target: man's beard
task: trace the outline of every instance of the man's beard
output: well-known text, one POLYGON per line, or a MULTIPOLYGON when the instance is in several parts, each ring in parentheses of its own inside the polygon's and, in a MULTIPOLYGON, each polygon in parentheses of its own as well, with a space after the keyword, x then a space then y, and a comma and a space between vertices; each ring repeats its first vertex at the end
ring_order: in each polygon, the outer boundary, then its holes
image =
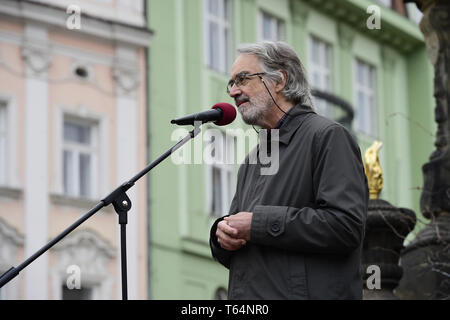
POLYGON ((244 96, 239 97, 236 101, 243 100, 248 102, 238 107, 238 110, 240 113, 244 122, 249 125, 257 125, 261 126, 263 124, 263 120, 268 113, 271 106, 271 99, 268 94, 264 94, 259 96, 251 98, 244 96))

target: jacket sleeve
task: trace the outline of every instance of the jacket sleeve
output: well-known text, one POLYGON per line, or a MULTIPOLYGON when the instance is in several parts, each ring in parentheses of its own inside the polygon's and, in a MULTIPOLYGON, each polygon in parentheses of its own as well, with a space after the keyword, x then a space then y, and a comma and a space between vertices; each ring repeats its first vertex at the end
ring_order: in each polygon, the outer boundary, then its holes
POLYGON ((361 245, 363 241, 368 202, 368 189, 359 147, 346 129, 336 124, 329 126, 316 136, 314 150, 312 158, 314 162, 313 183, 315 198, 315 203, 314 207, 297 208, 284 206, 265 206, 259 205, 254 208, 251 229, 251 242, 298 252, 321 253, 343 253, 350 252, 361 245))
POLYGON ((230 214, 217 219, 212 226, 210 232, 210 242, 209 240, 212 255, 214 259, 218 261, 227 268, 229 269, 231 257, 234 253, 234 251, 229 251, 221 247, 217 240, 216 232, 218 223, 231 214, 234 214, 238 212, 237 201, 237 192, 234 197, 231 205, 229 210, 230 214))

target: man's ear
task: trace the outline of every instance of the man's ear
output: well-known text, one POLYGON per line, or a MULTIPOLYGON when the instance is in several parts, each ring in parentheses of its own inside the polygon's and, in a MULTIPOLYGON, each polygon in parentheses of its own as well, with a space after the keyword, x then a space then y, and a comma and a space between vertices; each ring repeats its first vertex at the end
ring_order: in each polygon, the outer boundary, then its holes
POLYGON ((282 74, 282 80, 276 84, 278 85, 275 86, 275 92, 277 93, 281 92, 284 88, 286 84, 287 78, 287 74, 284 70, 280 70, 280 71, 282 74))

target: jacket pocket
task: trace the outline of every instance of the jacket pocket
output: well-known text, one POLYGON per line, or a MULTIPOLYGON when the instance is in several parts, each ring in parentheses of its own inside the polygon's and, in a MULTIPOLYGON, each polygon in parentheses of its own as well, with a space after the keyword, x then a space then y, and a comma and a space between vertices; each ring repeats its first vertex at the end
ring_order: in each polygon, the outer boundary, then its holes
POLYGON ((310 298, 309 297, 305 260, 303 255, 296 254, 290 256, 289 263, 289 277, 290 281, 289 283, 290 299, 299 299, 301 300, 310 298))

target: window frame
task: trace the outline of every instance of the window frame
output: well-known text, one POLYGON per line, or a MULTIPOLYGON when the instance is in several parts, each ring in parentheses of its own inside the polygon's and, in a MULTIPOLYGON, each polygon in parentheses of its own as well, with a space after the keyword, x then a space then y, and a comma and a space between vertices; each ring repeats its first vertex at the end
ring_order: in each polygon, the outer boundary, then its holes
POLYGON ((231 67, 232 49, 232 17, 233 7, 232 0, 217 0, 219 3, 219 16, 211 14, 209 10, 209 0, 203 0, 204 8, 204 17, 203 21, 204 39, 204 49, 205 65, 210 69, 223 74, 228 74, 231 67), (219 65, 215 66, 212 60, 210 52, 211 48, 210 37, 210 31, 209 26, 210 22, 217 23, 219 30, 219 46, 218 50, 219 54, 219 65), (226 10, 228 10, 228 21, 226 20, 225 15, 226 10), (225 31, 228 31, 228 37, 225 36, 225 31), (228 2, 228 6, 224 5, 228 2))
POLYGON ((259 9, 258 14, 258 37, 259 41, 286 41, 286 23, 284 19, 269 12, 263 9, 259 9), (275 32, 276 36, 275 39, 264 39, 264 18, 266 17, 270 19, 270 25, 271 33, 275 32))
POLYGON ((0 188, 15 189, 19 190, 21 184, 19 181, 19 177, 18 149, 20 147, 20 143, 18 143, 18 130, 19 126, 17 111, 17 97, 7 93, 0 92, 0 103, 4 106, 5 118, 4 117, 6 136, 5 146, 6 154, 4 159, 5 163, 4 174, 4 181, 0 181, 0 188))
MULTIPOLYGON (((222 130, 216 129, 212 129, 221 133, 220 137, 221 141, 219 143, 222 149, 221 156, 218 162, 212 162, 218 158, 211 156, 210 160, 206 164, 206 188, 207 212, 210 217, 215 219, 227 214, 228 214, 231 203, 233 199, 235 189, 236 177, 235 175, 236 171, 235 161, 236 155, 236 138, 233 134, 228 134, 222 130), (220 171, 220 187, 219 185, 221 200, 221 205, 220 212, 214 212, 214 204, 215 198, 213 181, 215 169, 220 171), (225 145, 227 149, 226 154, 226 159, 223 158, 223 146, 225 145)), ((211 143, 210 139, 206 139, 207 146, 211 143)), ((217 150, 217 145, 214 149, 217 150)), ((207 134, 208 130, 204 133, 207 134)), ((209 153, 207 156, 210 157, 209 153)))
POLYGON ((61 193, 65 196, 73 198, 94 199, 98 197, 99 193, 98 183, 100 170, 99 165, 99 143, 100 139, 99 134, 99 124, 97 120, 89 118, 84 118, 68 113, 64 113, 62 119, 61 142, 61 146, 59 150, 61 154, 61 171, 60 175, 61 179, 61 193), (91 142, 89 147, 72 142, 66 142, 64 135, 64 131, 66 122, 89 126, 91 131, 91 142), (90 183, 90 192, 86 195, 81 194, 80 170, 79 165, 80 154, 90 154, 91 169, 89 185, 90 183), (66 185, 64 169, 65 167, 64 158, 64 154, 67 150, 71 152, 75 153, 73 167, 75 169, 74 177, 75 181, 73 183, 75 189, 73 193, 66 193, 66 185))
MULTIPOLYGON (((334 66, 333 53, 334 49, 331 43, 313 34, 308 34, 308 76, 311 86, 322 91, 329 92, 333 92, 334 88, 333 76, 334 70, 334 66), (323 57, 328 60, 328 67, 322 65, 323 60, 318 62, 321 64, 317 64, 313 59, 314 54, 313 49, 314 43, 318 43, 320 47, 319 48, 319 60, 322 60, 323 57), (314 78, 313 75, 316 71, 319 75, 319 79, 320 85, 316 86, 313 81, 314 78), (329 79, 329 88, 325 88, 328 84, 324 85, 323 86, 324 80, 323 80, 327 75, 329 79), (325 50, 320 49, 325 47, 325 50)), ((333 110, 329 103, 322 99, 317 98, 313 97, 313 103, 317 111, 320 103, 325 107, 321 108, 325 111, 322 115, 326 117, 332 118, 333 114, 332 113, 333 110)))
POLYGON ((377 137, 378 133, 377 104, 377 71, 376 66, 358 57, 354 57, 354 66, 353 81, 354 95, 355 117, 353 123, 353 127, 356 133, 357 132, 373 138, 377 137), (369 110, 369 119, 371 128, 367 130, 361 127, 360 118, 361 107, 358 102, 358 95, 361 91, 364 95, 364 102, 368 96, 370 101, 373 103, 369 106, 363 105, 364 111, 369 110), (365 69, 363 77, 366 77, 366 72, 369 71, 369 78, 371 78, 372 87, 368 87, 367 84, 361 83, 358 82, 358 69, 360 65, 365 69))

